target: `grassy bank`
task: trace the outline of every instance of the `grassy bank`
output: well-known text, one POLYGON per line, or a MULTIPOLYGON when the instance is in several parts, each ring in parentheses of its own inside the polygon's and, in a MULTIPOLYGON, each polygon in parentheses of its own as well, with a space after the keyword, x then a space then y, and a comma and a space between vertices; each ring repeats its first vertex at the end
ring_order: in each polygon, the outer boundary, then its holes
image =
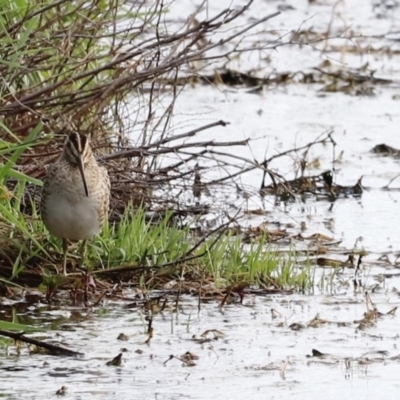
MULTIPOLYGON (((312 284, 310 269, 306 267, 297 268, 295 253, 281 253, 269 243, 267 234, 259 237, 252 243, 244 245, 240 236, 236 236, 225 226, 203 235, 195 235, 188 225, 182 226, 171 211, 162 216, 154 214, 150 215, 142 207, 138 208, 128 207, 122 219, 117 223, 107 222, 101 235, 95 238, 89 245, 86 266, 90 273, 102 279, 113 281, 124 281, 150 288, 161 288, 166 284, 175 281, 199 282, 203 281, 212 282, 216 288, 222 289, 233 283, 243 282, 264 287, 273 287, 279 289, 306 289, 312 284)), ((24 215, 15 208, 15 202, 9 201, 1 206, 2 215, 8 217, 3 226, 1 257, 11 263, 1 268, 3 282, 11 283, 13 281, 26 283, 40 282, 42 275, 57 275, 61 264, 62 249, 60 241, 48 234, 35 208, 32 215, 24 215), (32 270, 39 275, 32 276, 32 270)), ((78 246, 72 246, 69 259, 71 268, 79 262, 78 246)))
MULTIPOLYGON (((227 35, 224 29, 250 7, 252 2, 237 10, 227 9, 207 20, 191 15, 177 27, 168 22, 168 10, 161 1, 148 6, 139 6, 129 0, 111 1, 17 1, 0 4, 0 43, 2 48, 0 94, 0 186, 2 200, 0 204, 0 281, 5 285, 15 283, 36 287, 44 282, 44 287, 53 290, 64 281, 56 279, 60 262, 61 244, 47 233, 37 211, 43 177, 46 169, 58 156, 66 131, 77 130, 90 135, 97 154, 110 173, 112 185, 111 215, 102 235, 90 242, 87 265, 89 273, 104 281, 115 282, 127 281, 148 288, 162 288, 174 281, 182 290, 182 282, 212 282, 215 288, 225 288, 238 283, 276 289, 304 289, 310 285, 309 269, 297 269, 294 254, 281 255, 272 249, 267 234, 246 245, 224 225, 198 236, 190 228, 190 222, 184 225, 177 220, 172 210, 186 207, 179 197, 160 198, 160 193, 171 192, 170 187, 191 185, 192 178, 196 183, 198 158, 212 146, 244 146, 248 141, 231 143, 194 141, 183 145, 175 141, 192 137, 202 130, 227 123, 220 121, 176 136, 171 127, 175 101, 179 93, 177 83, 187 70, 200 74, 218 60, 225 63, 226 58, 239 52, 236 41, 256 26, 272 17, 268 16, 252 22, 227 35), (160 164, 159 156, 174 155, 177 161, 167 166, 160 164), (170 97, 168 104, 156 112, 164 92, 170 97), (218 56, 212 51, 223 45, 230 49, 218 56), (156 209, 161 217, 151 218, 150 211, 156 209), (191 146, 197 150, 195 154, 187 153, 191 146), (127 108, 134 119, 127 118, 127 108), (217 43, 212 37, 220 34, 217 43)), ((187 211, 188 221, 195 222, 200 218, 187 211)), ((73 248, 69 260, 73 266, 76 262, 73 248)))

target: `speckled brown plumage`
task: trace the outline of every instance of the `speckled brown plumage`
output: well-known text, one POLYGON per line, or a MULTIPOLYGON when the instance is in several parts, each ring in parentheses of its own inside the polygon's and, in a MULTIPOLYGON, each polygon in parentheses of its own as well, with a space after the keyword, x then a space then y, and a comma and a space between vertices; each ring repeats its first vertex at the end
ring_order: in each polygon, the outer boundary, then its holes
MULTIPOLYGON (((92 238, 95 234, 99 233, 104 222, 108 215, 110 194, 110 184, 107 170, 98 164, 91 150, 89 140, 84 134, 72 133, 66 140, 63 151, 60 157, 48 170, 44 183, 41 205, 41 212, 44 223, 50 233, 63 240, 64 257, 63 268, 66 275, 66 261, 67 241, 84 241, 83 249, 87 240, 92 238)), ((84 257, 82 253, 82 263, 84 257)))

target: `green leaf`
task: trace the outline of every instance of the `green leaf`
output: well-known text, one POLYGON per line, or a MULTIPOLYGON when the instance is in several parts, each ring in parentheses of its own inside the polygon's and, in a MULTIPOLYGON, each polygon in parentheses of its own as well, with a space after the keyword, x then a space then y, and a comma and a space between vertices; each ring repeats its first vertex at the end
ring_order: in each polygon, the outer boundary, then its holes
POLYGON ((12 155, 8 160, 4 167, 0 169, 0 182, 3 182, 5 178, 9 176, 10 171, 20 157, 28 147, 30 147, 41 131, 43 126, 43 122, 39 122, 36 126, 24 140, 21 145, 17 146, 12 155))
POLYGON ((20 181, 32 183, 36 185, 41 187, 43 186, 43 182, 40 180, 36 179, 18 171, 11 169, 8 173, 8 177, 16 179, 20 181))
POLYGON ((28 325, 25 325, 11 322, 5 321, 0 320, 0 329, 14 331, 23 331, 25 332, 37 330, 35 328, 28 325))

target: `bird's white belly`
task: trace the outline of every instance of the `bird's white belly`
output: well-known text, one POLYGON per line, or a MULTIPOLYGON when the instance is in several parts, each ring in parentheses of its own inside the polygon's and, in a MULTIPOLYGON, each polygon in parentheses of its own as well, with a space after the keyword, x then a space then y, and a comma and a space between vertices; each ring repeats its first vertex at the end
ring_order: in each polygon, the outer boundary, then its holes
POLYGON ((64 195, 51 194, 46 200, 46 215, 45 224, 50 233, 60 238, 68 239, 74 241, 85 240, 91 238, 100 231, 98 216, 96 209, 96 205, 92 198, 82 197, 77 202, 75 198, 72 202, 64 195))

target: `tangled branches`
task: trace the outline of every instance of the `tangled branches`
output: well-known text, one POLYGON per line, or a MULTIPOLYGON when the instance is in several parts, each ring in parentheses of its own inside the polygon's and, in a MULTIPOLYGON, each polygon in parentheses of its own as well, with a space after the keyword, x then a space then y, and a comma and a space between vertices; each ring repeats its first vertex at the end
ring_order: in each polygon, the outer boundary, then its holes
MULTIPOLYGON (((183 135, 174 134, 170 125, 179 88, 178 82, 185 76, 200 76, 218 63, 225 64, 228 60, 246 49, 243 39, 248 32, 279 14, 275 13, 243 24, 234 23, 251 7, 253 0, 238 9, 227 8, 212 15, 202 13, 204 2, 190 15, 175 17, 168 12, 175 6, 181 6, 173 1, 167 5, 163 0, 152 2, 133 2, 129 0, 75 0, 41 1, 35 0, 24 8, 13 7, 12 3, 2 4, 0 38, 2 44, 0 70, 0 139, 10 147, 27 138, 35 129, 40 133, 31 140, 13 168, 31 178, 42 179, 47 164, 57 158, 63 138, 57 136, 73 128, 91 135, 95 146, 102 154, 101 159, 106 162, 111 175, 114 199, 121 207, 137 188, 141 188, 140 201, 153 194, 149 192, 165 178, 165 172, 156 161, 159 156, 190 148, 205 149, 217 146, 245 145, 247 141, 235 142, 197 141, 183 145, 175 140, 194 136, 197 132, 224 123, 220 122, 204 127, 196 128, 183 135), (162 105, 163 96, 168 96, 168 105, 162 105)), ((178 176, 195 173, 192 168, 191 172, 180 172, 178 176)), ((3 160, 5 165, 9 155, 5 154, 3 160)), ((183 165, 182 159, 175 166, 183 165)))
POLYGON ((66 121, 84 129, 90 129, 92 134, 123 122, 118 117, 119 102, 136 93, 161 91, 162 87, 156 87, 158 78, 184 73, 184 67, 193 70, 195 62, 201 62, 202 68, 210 61, 231 56, 237 51, 236 46, 219 55, 211 54, 212 49, 220 48, 277 14, 270 15, 250 24, 216 41, 211 38, 221 27, 226 26, 243 14, 250 7, 252 0, 239 10, 226 9, 214 16, 198 21, 195 14, 190 15, 181 24, 165 21, 168 9, 161 0, 151 4, 118 0, 110 1, 98 0, 92 2, 60 0, 40 7, 41 2, 34 2, 27 9, 8 19, 0 35, 2 43, 1 86, 0 112, 4 123, 11 132, 19 134, 33 128, 40 121, 44 121, 51 132, 58 132, 56 121, 60 129, 66 121))

